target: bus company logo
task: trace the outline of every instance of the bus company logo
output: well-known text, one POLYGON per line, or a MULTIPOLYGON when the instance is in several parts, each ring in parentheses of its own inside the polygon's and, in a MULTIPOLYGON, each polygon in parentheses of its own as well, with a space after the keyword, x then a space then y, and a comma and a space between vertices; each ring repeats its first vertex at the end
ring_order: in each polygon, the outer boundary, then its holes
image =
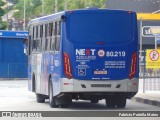
POLYGON ((105 51, 103 50, 99 50, 98 53, 99 58, 100 57, 104 57, 105 55, 105 51))
POLYGON ((85 56, 94 56, 95 55, 95 51, 97 50, 93 49, 76 49, 76 55, 85 56))

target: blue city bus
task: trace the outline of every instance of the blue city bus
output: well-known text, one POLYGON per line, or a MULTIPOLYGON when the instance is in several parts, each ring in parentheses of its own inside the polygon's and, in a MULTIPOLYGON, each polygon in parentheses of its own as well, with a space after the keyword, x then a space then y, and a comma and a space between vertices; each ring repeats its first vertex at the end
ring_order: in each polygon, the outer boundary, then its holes
POLYGON ((35 92, 37 101, 39 103, 44 103, 45 99, 49 99, 50 108, 60 107, 67 107, 71 104, 72 100, 88 100, 92 103, 98 103, 100 100, 105 99, 107 108, 124 108, 126 105, 126 99, 129 99, 137 93, 138 89, 139 70, 138 53, 138 41, 137 22, 136 13, 131 11, 101 9, 100 9, 84 9, 78 10, 66 11, 42 17, 34 19, 29 22, 29 42, 28 51, 29 65, 28 69, 29 87, 29 91, 35 92))

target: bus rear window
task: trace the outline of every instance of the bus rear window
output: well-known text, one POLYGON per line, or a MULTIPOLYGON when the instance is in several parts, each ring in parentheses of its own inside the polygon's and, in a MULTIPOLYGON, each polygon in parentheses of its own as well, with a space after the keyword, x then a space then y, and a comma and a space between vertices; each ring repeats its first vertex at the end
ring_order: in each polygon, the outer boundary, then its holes
POLYGON ((123 43, 130 42, 133 38, 134 33, 133 32, 133 28, 132 16, 131 14, 123 13, 108 13, 104 14, 104 13, 102 14, 76 14, 70 15, 70 19, 68 23, 68 36, 70 41, 85 43, 91 43, 100 41, 103 42, 114 42, 119 43, 117 42, 123 43))

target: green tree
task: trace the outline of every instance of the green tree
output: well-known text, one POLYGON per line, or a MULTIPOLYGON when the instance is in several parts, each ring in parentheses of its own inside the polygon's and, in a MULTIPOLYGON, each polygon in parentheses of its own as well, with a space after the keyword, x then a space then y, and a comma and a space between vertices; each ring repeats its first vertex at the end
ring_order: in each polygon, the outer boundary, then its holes
MULTIPOLYGON (((68 0, 68 10, 79 9, 85 8, 91 6, 95 6, 100 8, 104 8, 105 6, 106 0, 68 0)), ((26 4, 26 20, 28 20, 32 18, 34 18, 38 16, 41 16, 42 14, 42 0, 25 0, 26 4)), ((55 0, 44 0, 44 13, 45 15, 52 14, 54 13, 55 5, 55 0)), ((17 4, 16 4, 14 8, 16 10, 20 10, 18 11, 14 14, 15 19, 16 18, 19 19, 23 19, 23 10, 24 0, 19 0, 17 4)), ((58 11, 63 11, 64 9, 64 0, 57 0, 58 2, 58 11)))
POLYGON ((5 3, 1 0, 0 1, 0 30, 5 30, 7 27, 7 23, 2 21, 2 17, 5 13, 5 11, 1 8, 5 3))
POLYGON ((5 0, 13 4, 17 4, 19 0, 5 0))
MULTIPOLYGON (((26 11, 25 17, 27 23, 30 19, 31 19, 42 16, 42 0, 25 0, 26 6, 25 13, 26 11)), ((82 9, 88 7, 93 6, 101 8, 104 8, 106 3, 106 0, 67 0, 68 2, 68 10, 78 9, 82 9)), ((15 10, 14 16, 13 16, 16 20, 23 21, 24 17, 24 0, 7 0, 13 2, 17 1, 17 4, 15 4, 13 9, 15 10)), ((43 0, 44 2, 44 15, 46 15, 53 14, 55 11, 55 0, 43 0)), ((58 10, 59 12, 64 10, 64 8, 65 0, 57 0, 58 4, 58 10)))
POLYGON ((106 0, 68 0, 68 8, 69 10, 76 9, 82 9, 87 7, 91 7, 92 6, 100 8, 104 8, 106 3, 106 0))

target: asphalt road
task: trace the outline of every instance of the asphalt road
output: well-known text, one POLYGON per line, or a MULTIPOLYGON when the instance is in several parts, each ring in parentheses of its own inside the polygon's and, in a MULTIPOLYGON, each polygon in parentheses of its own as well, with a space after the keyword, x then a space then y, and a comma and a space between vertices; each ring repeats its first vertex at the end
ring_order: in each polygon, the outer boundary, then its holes
POLYGON ((109 110, 122 111, 159 111, 160 109, 159 107, 148 105, 131 101, 132 100, 127 100, 127 103, 126 108, 122 109, 106 109, 105 102, 106 101, 102 100, 97 104, 92 104, 88 101, 73 101, 73 102, 69 108, 50 108, 49 104, 49 100, 44 103, 37 103, 35 98, 35 94, 27 90, 27 80, 11 80, 7 81, 1 80, 0 83, 0 111, 81 111, 79 110, 86 111, 111 111, 109 110))

